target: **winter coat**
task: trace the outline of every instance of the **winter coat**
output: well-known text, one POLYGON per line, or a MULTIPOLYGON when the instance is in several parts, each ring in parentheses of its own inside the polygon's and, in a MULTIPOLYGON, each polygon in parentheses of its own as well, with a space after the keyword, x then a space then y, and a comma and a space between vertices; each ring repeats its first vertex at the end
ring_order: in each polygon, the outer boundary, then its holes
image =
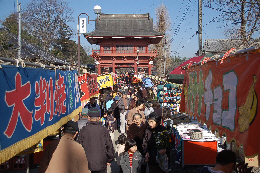
POLYGON ((91 121, 79 131, 78 142, 82 145, 85 150, 86 155, 88 159, 89 170, 94 171, 101 171, 106 169, 107 167, 107 163, 111 163, 114 159, 114 150, 111 138, 109 134, 109 131, 103 126, 102 125, 100 121, 91 121))
POLYGON ((140 171, 142 159, 142 156, 140 152, 138 151, 136 151, 133 155, 132 164, 132 168, 130 167, 129 156, 128 152, 124 152, 122 155, 120 159, 120 164, 123 171, 123 173, 139 173, 140 171))
POLYGON ((77 121, 79 130, 80 130, 85 126, 87 126, 85 125, 89 122, 88 118, 81 118, 81 119, 77 121))
POLYGON ((145 134, 143 141, 143 148, 145 155, 148 152, 150 156, 149 158, 149 162, 147 163, 152 164, 158 164, 156 160, 157 153, 156 142, 154 137, 153 132, 157 133, 166 130, 165 126, 159 125, 158 126, 153 129, 152 129, 149 127, 146 129, 145 134))
POLYGON ((162 116, 162 108, 152 108, 154 109, 154 113, 155 111, 161 118, 162 116))
POLYGON ((128 126, 132 124, 133 122, 133 115, 136 113, 140 113, 142 116, 142 121, 145 122, 146 120, 145 115, 144 117, 144 112, 143 111, 139 111, 139 112, 135 109, 137 108, 134 108, 130 110, 127 115, 127 124, 128 126))
POLYGON ((221 171, 213 171, 211 167, 207 166, 205 166, 201 169, 200 173, 225 173, 221 171))
POLYGON ((88 108, 89 109, 93 107, 94 108, 100 109, 100 107, 95 101, 92 105, 90 102, 88 103, 84 106, 84 108, 88 108))
POLYGON ((114 101, 111 106, 109 110, 113 112, 114 112, 114 117, 118 120, 120 117, 120 111, 117 103, 114 101))
POLYGON ((147 98, 147 91, 144 87, 142 90, 142 96, 143 98, 147 98))
MULTIPOLYGON (((118 104, 117 104, 119 108, 120 113, 124 113, 125 109, 125 107, 124 102, 122 97, 120 97, 118 101, 118 104)), ((127 99, 127 107, 129 108, 130 101, 129 98, 125 98, 127 99)))
POLYGON ((130 99, 129 110, 130 110, 136 107, 136 101, 134 99, 130 99))
POLYGON ((148 107, 150 108, 146 107, 144 111, 144 114, 146 118, 150 113, 154 112, 154 111, 153 107, 148 107))
POLYGON ((41 159, 41 160, 39 168, 39 173, 45 173, 48 167, 48 166, 53 154, 55 151, 59 143, 60 139, 56 139, 58 140, 55 140, 48 144, 44 150, 43 155, 41 159))
POLYGON ((122 155, 125 149, 125 144, 117 144, 116 149, 115 153, 116 151, 115 157, 116 155, 117 164, 120 165, 120 158, 122 155))
POLYGON ((65 137, 67 136, 63 136, 60 140, 58 145, 55 151, 52 156, 51 160, 48 167, 45 173, 91 173, 88 169, 88 161, 84 151, 84 148, 78 143, 71 138, 72 139, 65 137))
POLYGON ((138 126, 134 123, 130 125, 127 132, 127 138, 130 139, 134 139, 136 141, 137 145, 137 150, 143 154, 144 154, 143 151, 143 147, 142 149, 144 134, 147 127, 148 126, 144 123, 142 123, 142 125, 140 127, 138 126))

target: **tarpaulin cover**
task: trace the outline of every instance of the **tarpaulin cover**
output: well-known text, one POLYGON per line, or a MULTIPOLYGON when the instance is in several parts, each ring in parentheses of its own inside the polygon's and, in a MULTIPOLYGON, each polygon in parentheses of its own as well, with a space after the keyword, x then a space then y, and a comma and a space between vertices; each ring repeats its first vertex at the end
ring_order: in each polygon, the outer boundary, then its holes
POLYGON ((75 116, 81 111, 80 102, 78 82, 78 77, 76 71, 72 71, 50 70, 38 68, 24 68, 12 66, 6 66, 2 65, 0 72, 1 87, 0 88, 0 149, 0 164, 11 158, 20 152, 32 146, 50 134, 56 131, 64 124, 75 116))
POLYGON ((142 79, 144 87, 152 87, 153 85, 153 84, 150 78, 144 78, 142 79))
POLYGON ((111 74, 107 75, 105 75, 99 76, 97 77, 98 87, 99 89, 111 87, 112 89, 113 85, 113 79, 111 74))
POLYGON ((185 74, 185 70, 182 70, 181 67, 186 65, 190 63, 193 63, 191 64, 195 63, 200 62, 200 60, 205 56, 197 56, 199 57, 194 57, 186 61, 179 66, 174 69, 174 70, 169 73, 172 74, 185 74))
POLYGON ((209 62, 204 65, 196 66, 186 70, 184 84, 184 94, 185 98, 182 98, 182 110, 191 115, 197 117, 199 121, 204 122, 210 127, 212 131, 218 130, 221 135, 226 134, 228 142, 234 141, 237 145, 240 154, 245 154, 246 157, 255 158, 259 155, 260 149, 260 110, 260 54, 249 55, 239 56, 225 59, 223 64, 216 62, 209 62), (183 106, 185 103, 185 109, 183 106))
POLYGON ((92 97, 94 97, 98 95, 99 93, 99 91, 97 79, 97 75, 93 74, 86 73, 78 77, 79 82, 80 86, 80 98, 81 102, 85 102, 89 100, 92 97))

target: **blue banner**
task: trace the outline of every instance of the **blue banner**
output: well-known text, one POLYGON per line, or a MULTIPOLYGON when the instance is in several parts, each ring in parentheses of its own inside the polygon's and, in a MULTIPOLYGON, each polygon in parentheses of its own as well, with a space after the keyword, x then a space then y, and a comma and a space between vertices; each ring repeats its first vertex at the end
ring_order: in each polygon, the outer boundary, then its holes
MULTIPOLYGON (((4 150, 18 142, 29 137, 34 136, 44 129, 53 125, 58 122, 63 118, 73 113, 73 111, 79 108, 81 104, 80 101, 80 96, 78 82, 78 76, 76 71, 51 70, 39 68, 26 68, 11 66, 6 66, 2 65, 0 72, 0 79, 1 83, 0 90, 0 152, 4 150)), ((38 135, 37 140, 40 138, 38 135)), ((3 157, 0 161, 2 161, 3 157)))

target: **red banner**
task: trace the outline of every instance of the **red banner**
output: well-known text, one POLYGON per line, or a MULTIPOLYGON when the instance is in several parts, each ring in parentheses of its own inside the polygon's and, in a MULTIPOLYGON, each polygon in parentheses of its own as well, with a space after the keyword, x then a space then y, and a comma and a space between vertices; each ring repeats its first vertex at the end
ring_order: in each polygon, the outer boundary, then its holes
POLYGON ((225 59, 223 65, 218 62, 209 62, 205 65, 193 66, 186 70, 184 82, 184 99, 182 99, 182 110, 195 117, 203 123, 205 122, 212 131, 218 130, 220 135, 226 134, 228 142, 236 143, 237 150, 239 148, 239 153, 248 157, 256 157, 260 152, 260 108, 260 59, 260 54, 254 54, 250 55, 246 55, 233 57, 225 59), (185 102, 185 109, 183 105, 185 102))
POLYGON ((92 97, 97 96, 99 93, 97 78, 97 75, 93 74, 86 73, 78 77, 79 82, 80 86, 80 91, 81 95, 80 99, 82 103, 83 102, 87 101, 92 97))

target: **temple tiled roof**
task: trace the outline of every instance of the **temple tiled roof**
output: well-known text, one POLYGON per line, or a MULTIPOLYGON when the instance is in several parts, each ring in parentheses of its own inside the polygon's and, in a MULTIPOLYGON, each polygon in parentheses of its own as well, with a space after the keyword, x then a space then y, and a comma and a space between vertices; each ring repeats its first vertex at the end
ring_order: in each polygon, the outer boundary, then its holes
POLYGON ((234 47, 235 48, 239 47, 241 45, 242 41, 240 40, 221 39, 205 39, 205 41, 203 45, 203 49, 205 52, 216 53, 224 53, 228 51, 229 50, 234 47))
POLYGON ((153 36, 164 35, 161 33, 157 32, 153 30, 153 20, 150 16, 149 13, 145 14, 103 14, 101 13, 98 19, 96 22, 95 30, 92 32, 86 34, 85 36, 116 36, 125 36, 123 37, 132 36, 153 36))

